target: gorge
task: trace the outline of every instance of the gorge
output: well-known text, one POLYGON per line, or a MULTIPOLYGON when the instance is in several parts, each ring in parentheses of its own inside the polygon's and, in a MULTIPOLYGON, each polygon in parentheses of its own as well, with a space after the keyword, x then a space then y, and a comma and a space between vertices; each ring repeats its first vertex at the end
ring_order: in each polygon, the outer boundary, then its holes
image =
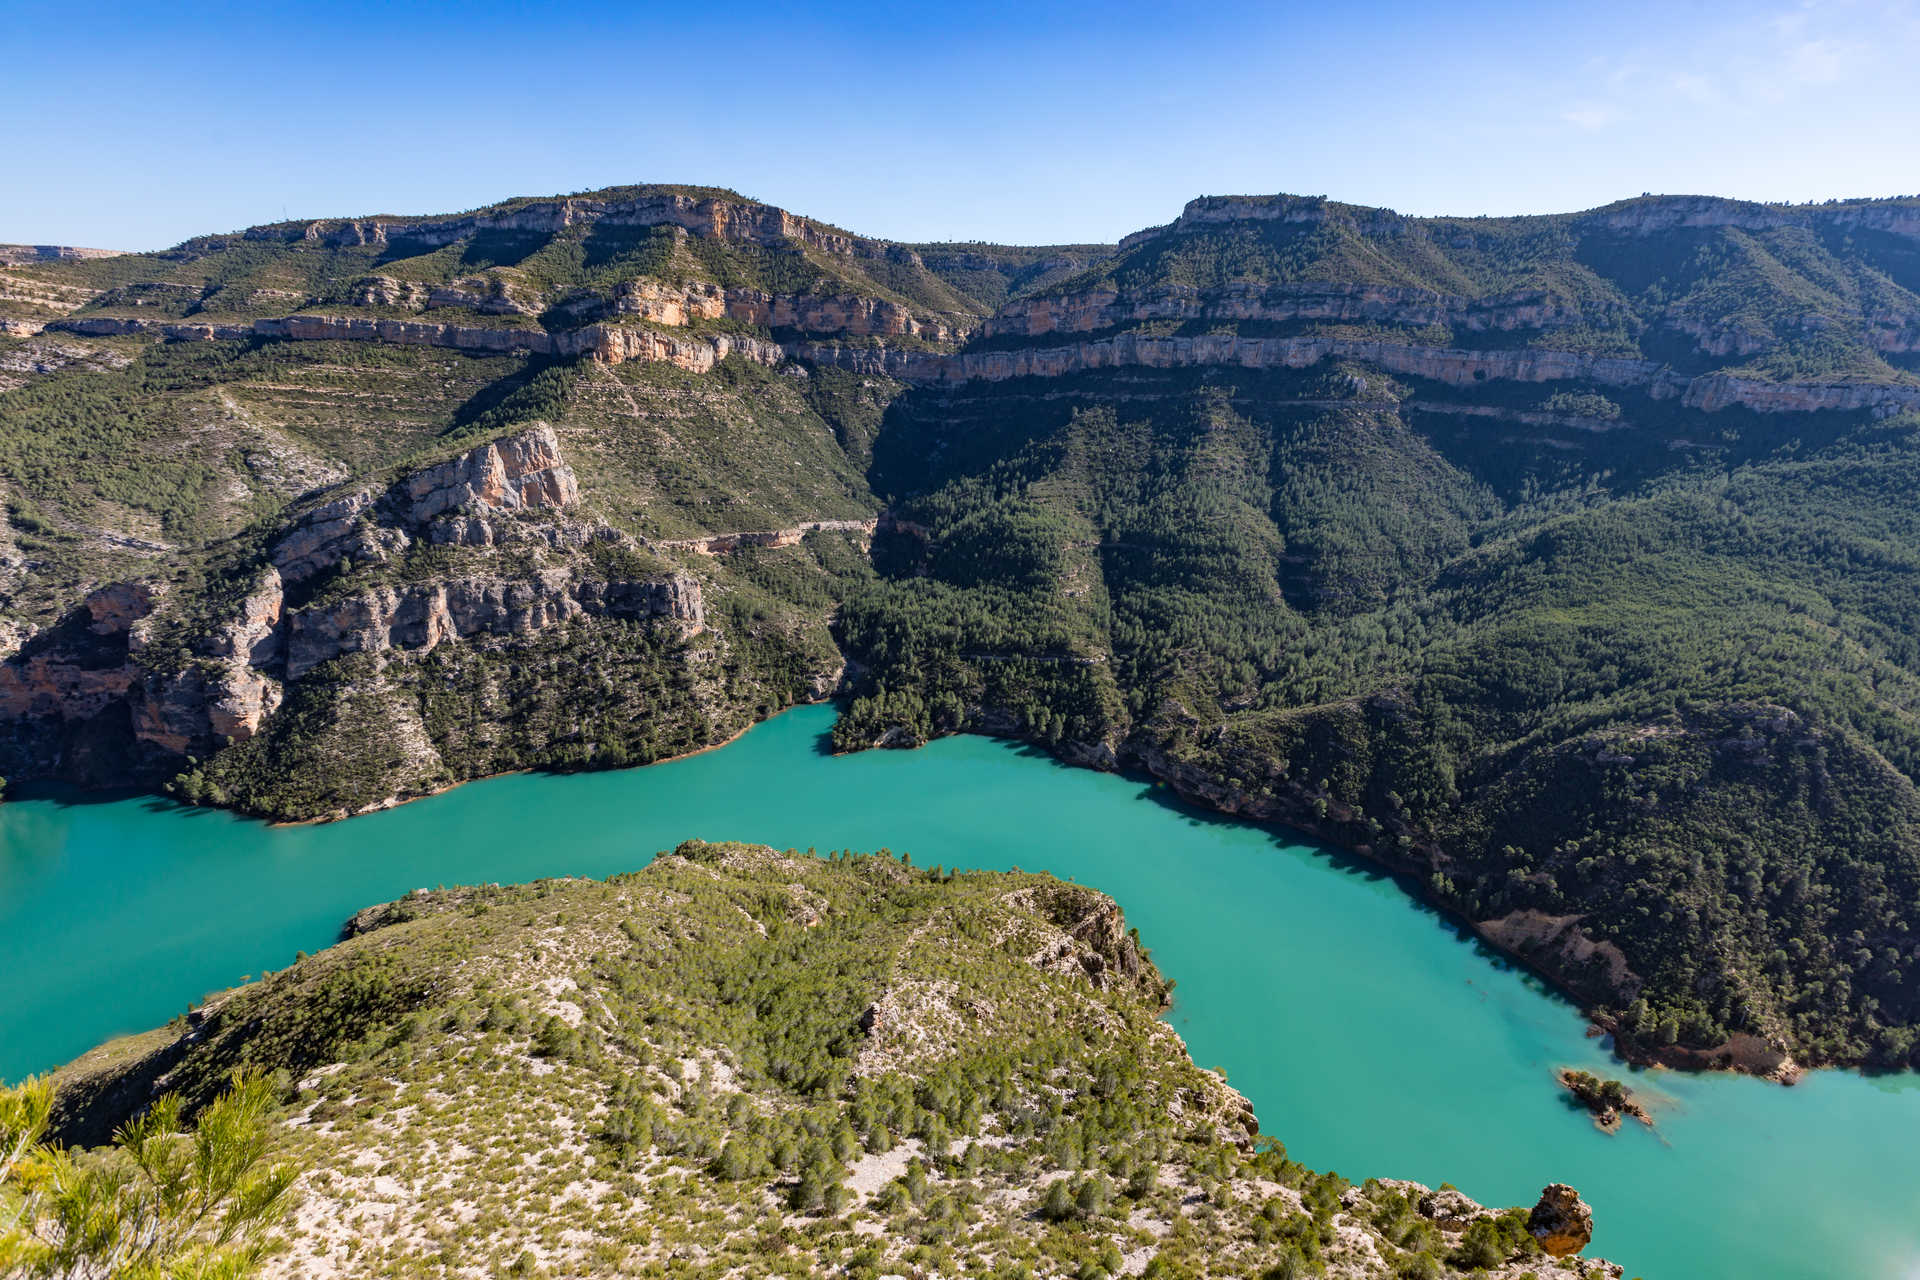
MULTIPOLYGON (((1546 218, 1416 218, 1309 197, 1210 197, 1114 245, 901 244, 866 238, 715 188, 629 187, 437 216, 287 221, 142 254, 0 251, 0 769, 18 800, 0 808, 23 887, 6 902, 19 939, 113 927, 61 902, 63 823, 161 848, 195 823, 296 880, 359 846, 433 884, 621 871, 689 836, 911 852, 952 865, 1001 865, 982 849, 1034 848, 1116 897, 1152 939, 1156 896, 1187 894, 1176 935, 1242 897, 1228 935, 1257 950, 1261 909, 1301 891, 1214 847, 1299 831, 1346 852, 1281 851, 1377 897, 1321 946, 1393 957, 1352 979, 1377 994, 1424 965, 1504 992, 1482 1037, 1553 1023, 1554 1048, 1465 1049, 1466 1005, 1422 979, 1395 1015, 1422 1032, 1347 1053, 1434 1074, 1399 1121, 1440 1146, 1326 1142, 1271 1103, 1338 1093, 1323 1075, 1249 1088, 1271 1127, 1311 1164, 1458 1178, 1474 1133, 1536 1131, 1567 1140, 1552 1072, 1628 1063, 1732 1069, 1780 1082, 1656 1078, 1733 1153, 1792 1114, 1834 1122, 1850 1147, 1796 1129, 1796 1150, 1876 1152, 1905 1128, 1920 1038, 1920 218, 1911 199, 1776 205, 1657 196, 1546 218), (1016 740, 1089 772, 1020 760, 1036 793, 1101 795, 1134 812, 1143 776, 1216 813, 1269 824, 1267 836, 1149 803, 1170 854, 1089 816, 1078 838, 1030 798, 1011 805, 1048 840, 914 811, 1014 752, 979 735, 1016 740), (771 719, 733 747, 661 768, 726 780, 673 825, 592 807, 619 855, 576 824, 564 840, 520 827, 524 861, 485 830, 408 854, 404 840, 498 796, 652 787, 664 773, 605 773, 708 751, 771 719), (1384 902, 1434 934, 1432 907, 1488 947, 1398 952, 1384 902), (821 838, 827 803, 892 811, 897 828, 821 838), (1498 952, 1578 1003, 1597 1033, 1575 1053, 1579 1021, 1488 959, 1498 952), (150 799, 95 804, 47 787, 137 788, 150 799), (869 769, 895 789, 884 806, 842 779, 869 769), (208 810, 345 826, 272 830, 208 810), (1461 1129, 1435 1119, 1435 1096, 1464 1100, 1461 1129)), ((1785 1185, 1654 1154, 1687 1138, 1685 1111, 1580 1168, 1518 1168, 1503 1141, 1482 1166, 1493 1202, 1522 1205, 1567 1179, 1600 1210, 1600 1250, 1679 1274, 1766 1255, 1785 1185), (1621 1226, 1663 1207, 1620 1187, 1727 1178, 1729 1226, 1621 1226)), ((199 968, 150 963, 157 996, 0 1065, 17 1074, 178 1011, 179 1000, 320 943, 344 915, 420 885, 343 872, 339 885, 199 968)), ((1848 1202, 1897 1223, 1901 1181, 1862 1187, 1868 1158, 1806 1212, 1791 1266, 1899 1274, 1911 1241, 1834 1237, 1848 1202)), ((1369 999, 1287 945, 1301 973, 1247 1030, 1198 1032, 1263 1063, 1317 992, 1369 999)), ((0 1028, 57 1026, 72 988, 0 1017, 0 1028)), ((1246 949, 1166 969, 1180 979, 1255 965, 1246 949)), ((211 861, 267 902, 276 890, 236 852, 211 861)), ((100 872, 138 902, 128 866, 100 872)))
POLYGON ((359 906, 427 886, 627 872, 689 833, 831 849, 895 847, 921 866, 1045 869, 1112 892, 1175 987, 1170 1020, 1201 1065, 1222 1067, 1296 1159, 1355 1179, 1377 1174, 1453 1183, 1481 1203, 1530 1203, 1547 1181, 1570 1181, 1595 1208, 1594 1254, 1625 1261, 1632 1276, 1901 1277, 1919 1254, 1904 1155, 1920 1130, 1920 1085, 1913 1077, 1814 1072, 1791 1090, 1740 1076, 1633 1071, 1629 1086, 1652 1105, 1659 1127, 1602 1135, 1554 1082, 1559 1066, 1623 1074, 1571 1008, 1410 902, 1400 888, 1337 853, 1181 807, 1147 781, 1067 768, 1019 745, 963 736, 918 751, 831 756, 819 747, 831 710, 804 707, 778 716, 723 750, 643 770, 496 779, 346 823, 286 828, 145 800, 26 799, 0 807, 0 962, 23 979, 0 990, 0 1076, 47 1067, 106 1036, 154 1025, 209 992, 327 945, 359 906), (113 939, 112 946, 74 947, 80 937, 113 939))

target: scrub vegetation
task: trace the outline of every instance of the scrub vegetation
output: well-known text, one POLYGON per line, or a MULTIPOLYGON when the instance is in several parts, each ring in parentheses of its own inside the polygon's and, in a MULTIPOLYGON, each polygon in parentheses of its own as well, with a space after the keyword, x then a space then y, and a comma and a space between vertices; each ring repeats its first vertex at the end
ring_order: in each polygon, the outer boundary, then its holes
POLYGON ((1217 1074, 1196 1068, 1160 1014, 1169 988, 1107 897, 1042 875, 921 869, 893 854, 813 856, 691 841, 631 876, 422 892, 354 917, 341 944, 208 1002, 166 1033, 97 1051, 57 1075, 56 1131, 95 1134, 148 1092, 171 1091, 177 1116, 215 1099, 236 1069, 278 1092, 268 1152, 276 1168, 301 1168, 299 1209, 266 1269, 282 1275, 677 1275, 1398 1276, 1559 1274, 1516 1212, 1470 1209, 1437 1221, 1425 1188, 1311 1172, 1256 1132, 1251 1109, 1217 1074))

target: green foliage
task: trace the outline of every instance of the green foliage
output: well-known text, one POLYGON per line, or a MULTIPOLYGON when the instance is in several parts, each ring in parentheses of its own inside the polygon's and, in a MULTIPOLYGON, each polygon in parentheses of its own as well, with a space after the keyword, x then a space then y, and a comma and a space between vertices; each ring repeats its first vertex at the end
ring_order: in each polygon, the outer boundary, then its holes
POLYGON ((1736 1031, 1791 1044, 1802 1061, 1913 1062, 1920 995, 1911 978, 1920 950, 1920 744, 1910 716, 1920 697, 1913 563, 1920 563, 1920 421, 1824 417, 1719 415, 1720 463, 1695 462, 1666 442, 1705 431, 1699 415, 1569 387, 1546 398, 1552 412, 1595 419, 1612 403, 1643 439, 1626 451, 1595 435, 1589 465, 1620 454, 1626 473, 1567 471, 1567 451, 1415 429, 1363 405, 1284 408, 1338 389, 1309 375, 1131 372, 1125 409, 1101 376, 1051 380, 1044 399, 1015 384, 944 393, 936 410, 900 401, 876 452, 876 480, 928 534, 876 544, 881 581, 847 600, 841 639, 866 670, 834 738, 842 749, 984 728, 1079 751, 1154 754, 1253 812, 1305 826, 1419 874, 1443 904, 1478 921, 1580 915, 1578 955, 1515 924, 1508 944, 1606 1013, 1627 1045, 1715 1050, 1736 1031))
POLYGON ((420 892, 355 916, 345 941, 258 983, 216 996, 173 1033, 93 1055, 62 1072, 61 1123, 85 1108, 111 1121, 139 1103, 156 1053, 186 1095, 199 1095, 236 1062, 276 1071, 274 1089, 289 1100, 272 1141, 307 1167, 302 1243, 324 1235, 331 1262, 360 1273, 414 1274, 437 1264, 523 1275, 532 1256, 551 1274, 649 1274, 677 1251, 699 1250, 713 1268, 756 1271, 778 1247, 795 1271, 880 1275, 937 1263, 945 1274, 1121 1275, 1127 1254, 1152 1246, 1155 1276, 1282 1273, 1318 1276, 1338 1229, 1372 1230, 1394 1193, 1301 1169, 1274 1142, 1252 1142, 1243 1101, 1191 1062, 1160 1020, 1167 987, 1100 894, 1041 875, 921 870, 890 854, 827 856, 691 841, 631 876, 420 892), (369 1178, 393 1216, 361 1218, 369 1178), (600 1196, 578 1194, 587 1168, 600 1196), (1137 1221, 1177 1224, 1157 1237, 1137 1221))
POLYGON ((23 1278, 99 1276, 127 1280, 237 1280, 256 1271, 275 1228, 287 1213, 297 1169, 286 1162, 265 1162, 274 1102, 264 1077, 236 1073, 226 1091, 199 1112, 189 1131, 181 1098, 167 1094, 118 1130, 112 1152, 79 1154, 40 1143, 52 1091, 40 1080, 0 1092, 0 1276, 23 1278))

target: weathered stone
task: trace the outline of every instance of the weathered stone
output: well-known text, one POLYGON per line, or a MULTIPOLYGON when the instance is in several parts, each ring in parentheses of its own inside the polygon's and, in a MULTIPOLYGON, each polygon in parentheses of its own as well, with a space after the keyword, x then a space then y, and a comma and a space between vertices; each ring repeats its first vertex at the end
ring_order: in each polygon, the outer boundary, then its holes
POLYGON ((1545 1252, 1556 1258, 1576 1254, 1591 1241, 1593 1229, 1591 1209, 1570 1185, 1555 1183, 1544 1188, 1540 1199, 1529 1216, 1528 1229, 1545 1252))

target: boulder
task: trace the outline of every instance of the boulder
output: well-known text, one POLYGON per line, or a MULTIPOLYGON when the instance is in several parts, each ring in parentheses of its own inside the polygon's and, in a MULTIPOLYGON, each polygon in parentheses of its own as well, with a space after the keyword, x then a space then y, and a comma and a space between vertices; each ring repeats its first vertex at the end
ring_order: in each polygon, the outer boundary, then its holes
POLYGON ((1556 1183, 1546 1186, 1539 1201, 1531 1212, 1527 1227, 1545 1252, 1556 1258, 1576 1254, 1590 1242, 1593 1230, 1591 1209, 1571 1186, 1556 1183))

